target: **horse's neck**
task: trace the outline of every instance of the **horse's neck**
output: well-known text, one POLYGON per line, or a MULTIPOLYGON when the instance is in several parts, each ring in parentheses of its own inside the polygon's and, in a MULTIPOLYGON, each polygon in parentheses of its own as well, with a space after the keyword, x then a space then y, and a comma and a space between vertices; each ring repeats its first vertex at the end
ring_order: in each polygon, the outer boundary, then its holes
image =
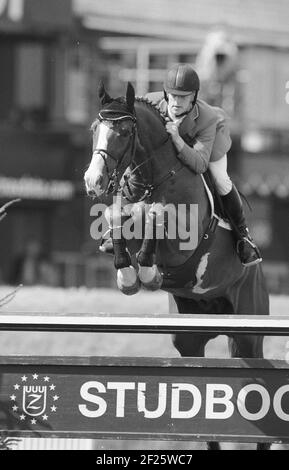
POLYGON ((158 111, 153 109, 149 104, 143 103, 139 103, 137 115, 138 119, 138 137, 134 162, 136 167, 140 165, 138 175, 147 181, 152 184, 169 168, 176 164, 176 152, 174 146, 170 140, 160 116, 158 115, 158 111))
POLYGON ((181 165, 175 148, 165 129, 164 123, 163 123, 155 110, 151 110, 145 103, 140 103, 138 108, 140 112, 137 114, 139 131, 138 134, 137 145, 135 157, 135 165, 139 167, 134 176, 141 182, 145 182, 156 186, 154 193, 154 198, 160 200, 177 204, 197 204, 201 206, 200 217, 200 222, 208 219, 209 210, 208 202, 203 183, 200 175, 194 173, 185 166, 179 171, 177 171, 174 177, 174 185, 169 175, 170 171, 181 165))

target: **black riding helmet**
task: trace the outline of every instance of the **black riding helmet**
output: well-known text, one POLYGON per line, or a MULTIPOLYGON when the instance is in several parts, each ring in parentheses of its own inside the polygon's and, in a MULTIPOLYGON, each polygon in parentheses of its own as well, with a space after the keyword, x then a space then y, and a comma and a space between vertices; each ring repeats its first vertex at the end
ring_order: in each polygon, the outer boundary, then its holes
POLYGON ((194 100, 193 105, 195 105, 200 87, 200 80, 198 74, 190 64, 182 63, 177 63, 168 70, 166 78, 164 84, 164 91, 166 101, 167 99, 167 93, 177 94, 185 96, 195 92, 195 96, 194 100))

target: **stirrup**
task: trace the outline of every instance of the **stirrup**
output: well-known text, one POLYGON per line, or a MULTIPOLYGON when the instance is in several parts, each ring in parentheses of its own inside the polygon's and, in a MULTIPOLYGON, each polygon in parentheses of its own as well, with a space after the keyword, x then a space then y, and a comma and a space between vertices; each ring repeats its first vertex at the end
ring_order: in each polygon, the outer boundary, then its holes
POLYGON ((249 267, 254 266, 261 263, 263 260, 264 259, 260 257, 255 260, 248 263, 243 263, 242 261, 242 265, 245 267, 249 267))
POLYGON ((250 267, 258 264, 262 262, 262 258, 257 246, 256 245, 253 241, 253 240, 248 237, 242 237, 242 239, 238 240, 236 250, 241 262, 244 267, 250 267), (255 256, 255 260, 253 256, 251 257, 253 257, 252 261, 244 262, 242 259, 243 257, 239 247, 242 242, 248 243, 254 251, 255 256))

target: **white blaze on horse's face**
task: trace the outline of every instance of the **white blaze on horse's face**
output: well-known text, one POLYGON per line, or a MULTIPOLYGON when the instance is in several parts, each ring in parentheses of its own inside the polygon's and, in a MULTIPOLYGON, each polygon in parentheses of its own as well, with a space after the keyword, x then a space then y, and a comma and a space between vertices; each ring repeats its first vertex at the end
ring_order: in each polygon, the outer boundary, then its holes
POLYGON ((100 122, 97 127, 93 132, 93 156, 89 167, 84 176, 87 193, 92 196, 101 196, 107 189, 112 177, 114 170, 117 169, 118 179, 119 180, 130 162, 132 155, 133 148, 132 144, 133 130, 133 123, 131 119, 117 119, 119 120, 104 121, 100 122), (128 155, 130 157, 128 161, 124 157, 128 155), (122 167, 121 172, 119 166, 121 162, 122 167))
MULTIPOLYGON (((106 158, 105 154, 108 150, 109 133, 111 132, 108 126, 104 125, 103 123, 99 123, 97 127, 97 131, 93 138, 93 149, 100 149, 93 151, 92 159, 89 166, 89 167, 84 176, 87 194, 98 197, 102 195, 108 183, 108 175, 107 175, 105 159, 106 158), (103 152, 103 156, 101 155, 100 150, 104 151, 103 152)), ((107 162, 108 167, 111 162, 107 162)))

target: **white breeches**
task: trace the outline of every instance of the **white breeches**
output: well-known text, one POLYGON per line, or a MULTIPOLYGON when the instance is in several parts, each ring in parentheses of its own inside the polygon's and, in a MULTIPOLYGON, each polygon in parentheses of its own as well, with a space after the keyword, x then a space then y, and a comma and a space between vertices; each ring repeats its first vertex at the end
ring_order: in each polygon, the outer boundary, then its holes
POLYGON ((231 191, 232 187, 232 182, 227 172, 227 154, 225 154, 222 158, 217 161, 211 162, 209 164, 209 168, 212 176, 215 182, 218 193, 222 196, 226 195, 231 191))

